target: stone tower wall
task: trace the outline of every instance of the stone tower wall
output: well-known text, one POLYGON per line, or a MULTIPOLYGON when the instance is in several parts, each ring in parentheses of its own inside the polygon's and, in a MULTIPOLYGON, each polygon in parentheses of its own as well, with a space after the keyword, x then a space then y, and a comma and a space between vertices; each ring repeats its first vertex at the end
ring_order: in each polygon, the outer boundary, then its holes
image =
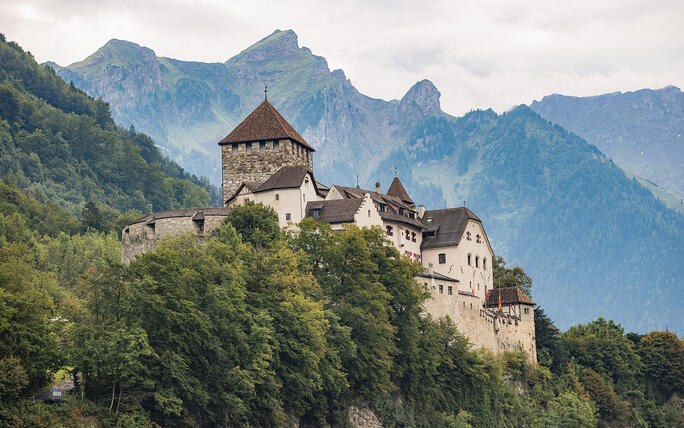
POLYGON ((269 178, 274 173, 285 166, 307 165, 313 171, 313 153, 301 145, 289 139, 278 140, 278 148, 274 151, 274 141, 231 144, 222 144, 222 170, 223 180, 222 185, 224 201, 233 195, 243 181, 262 182, 269 178), (248 152, 247 144, 251 144, 251 153, 248 152))
POLYGON ((160 240, 167 237, 176 236, 191 232, 196 234, 201 238, 211 233, 222 224, 227 215, 207 215, 204 219, 204 231, 200 231, 199 227, 197 222, 193 221, 192 216, 177 216, 155 219, 153 227, 145 222, 134 223, 122 229, 122 263, 127 264, 134 259, 137 255, 154 249, 160 240))

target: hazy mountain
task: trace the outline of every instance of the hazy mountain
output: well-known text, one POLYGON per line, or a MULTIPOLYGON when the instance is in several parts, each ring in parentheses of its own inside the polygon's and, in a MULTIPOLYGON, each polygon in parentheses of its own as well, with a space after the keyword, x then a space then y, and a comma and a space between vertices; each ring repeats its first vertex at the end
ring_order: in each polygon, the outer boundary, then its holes
POLYGON ((147 212, 191 205, 207 205, 211 196, 200 185, 211 190, 210 186, 184 172, 178 165, 162 156, 150 137, 116 126, 110 114, 108 103, 93 99, 77 88, 67 84, 50 69, 42 67, 16 43, 8 42, 0 33, 0 176, 15 186, 35 196, 42 201, 57 204, 78 215, 86 201, 98 202, 122 211, 133 209, 147 212))
MULTIPOLYGON (((317 150, 315 160, 318 179, 327 182, 352 182, 358 172, 362 181, 373 181, 366 174, 394 146, 407 135, 413 122, 427 115, 442 114, 439 108, 439 93, 431 82, 425 80, 412 87, 398 104, 371 98, 359 93, 341 70, 330 71, 324 58, 312 54, 308 48, 299 47, 296 34, 292 31, 277 31, 222 64, 190 62, 155 56, 152 50, 126 41, 112 40, 86 59, 64 68, 51 64, 60 76, 94 96, 101 96, 111 104, 113 117, 124 126, 131 124, 150 135, 189 171, 207 176, 215 183, 221 182, 217 143, 264 98, 264 85, 268 85, 268 98, 317 150)), ((432 197, 433 203, 443 203, 438 194, 432 197)))
POLYGON ((595 147, 523 106, 501 116, 491 111, 475 111, 457 119, 440 111, 439 92, 427 79, 416 84, 398 101, 383 101, 361 95, 340 70, 330 71, 325 60, 298 46, 295 33, 278 31, 222 64, 192 63, 156 57, 152 51, 131 43, 114 40, 83 61, 57 71, 62 76, 93 95, 111 102, 114 115, 122 124, 132 124, 150 134, 194 172, 214 169, 216 181, 220 159, 216 142, 261 101, 265 82, 269 99, 317 150, 314 161, 317 178, 326 183, 352 184, 357 171, 363 185, 371 186, 378 179, 386 189, 396 169, 413 198, 433 208, 462 205, 463 200, 483 218, 495 251, 513 264, 522 264, 535 280, 534 297, 562 327, 599 316, 616 318, 628 328, 644 331, 660 327, 684 331, 677 303, 682 300, 684 265, 678 261, 684 253, 684 217, 666 207, 635 179, 630 178, 595 147))
POLYGON ((543 117, 568 129, 596 146, 623 168, 656 184, 671 193, 684 197, 684 95, 679 88, 672 86, 657 90, 645 89, 632 92, 620 92, 588 97, 573 97, 554 94, 532 103, 531 107, 543 117))

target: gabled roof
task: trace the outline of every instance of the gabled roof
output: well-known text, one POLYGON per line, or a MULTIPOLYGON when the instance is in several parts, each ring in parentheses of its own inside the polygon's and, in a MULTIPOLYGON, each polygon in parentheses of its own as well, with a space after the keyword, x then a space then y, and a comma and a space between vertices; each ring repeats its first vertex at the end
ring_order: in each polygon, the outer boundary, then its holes
POLYGON ((422 219, 424 225, 429 231, 434 232, 434 236, 424 237, 421 246, 424 249, 459 245, 469 220, 473 220, 481 223, 481 220, 470 210, 466 207, 458 207, 439 210, 431 210, 426 212, 422 219))
POLYGON ((392 182, 387 192, 387 195, 396 197, 406 203, 413 205, 415 204, 408 194, 400 181, 398 177, 395 177, 392 182))
POLYGON ((253 193, 276 189, 295 188, 300 187, 306 175, 311 173, 308 166, 299 165, 297 166, 285 166, 281 168, 272 175, 264 182, 255 189, 253 193))
POLYGON ((351 198, 346 199, 341 199, 317 201, 308 202, 306 207, 305 214, 306 217, 313 217, 312 210, 320 210, 318 217, 315 218, 316 220, 328 223, 350 223, 354 221, 354 216, 363 202, 363 199, 351 198))
POLYGON ((502 306, 514 304, 519 304, 533 305, 536 304, 517 287, 508 287, 506 288, 493 289, 488 292, 485 307, 498 307, 498 301, 500 295, 502 306))
POLYGON ((397 197, 379 193, 373 191, 357 188, 333 185, 340 193, 344 198, 355 199, 363 199, 367 193, 373 201, 386 207, 386 211, 380 211, 379 214, 382 219, 399 222, 410 225, 419 229, 424 229, 424 225, 417 216, 414 208, 397 197), (413 213, 414 219, 394 211, 399 208, 406 210, 407 213, 413 213))
POLYGON ((232 143, 285 139, 289 138, 297 142, 312 151, 315 151, 282 116, 267 100, 265 100, 253 111, 234 129, 223 139, 217 144, 222 145, 232 143))

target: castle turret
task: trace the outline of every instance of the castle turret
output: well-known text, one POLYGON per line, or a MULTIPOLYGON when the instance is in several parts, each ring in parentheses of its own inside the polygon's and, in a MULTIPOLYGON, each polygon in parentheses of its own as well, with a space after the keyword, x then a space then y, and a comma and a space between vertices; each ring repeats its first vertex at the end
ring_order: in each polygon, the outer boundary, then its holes
POLYGON ((282 167, 303 165, 313 170, 313 149, 266 99, 240 123, 234 130, 218 143, 222 149, 222 175, 223 197, 224 201, 230 198, 238 188, 242 182, 249 182, 262 183, 282 167))

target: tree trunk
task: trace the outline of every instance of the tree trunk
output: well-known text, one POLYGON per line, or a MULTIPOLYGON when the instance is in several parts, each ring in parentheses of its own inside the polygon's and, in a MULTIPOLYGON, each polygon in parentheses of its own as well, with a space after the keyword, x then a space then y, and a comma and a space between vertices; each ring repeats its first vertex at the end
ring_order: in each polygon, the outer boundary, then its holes
POLYGON ((111 414, 115 398, 115 394, 116 382, 114 382, 112 388, 112 395, 109 408, 109 413, 111 414))
POLYGON ((119 407, 120 406, 122 391, 120 383, 119 386, 119 393, 118 398, 117 405, 115 413, 117 413, 118 415, 119 407))

